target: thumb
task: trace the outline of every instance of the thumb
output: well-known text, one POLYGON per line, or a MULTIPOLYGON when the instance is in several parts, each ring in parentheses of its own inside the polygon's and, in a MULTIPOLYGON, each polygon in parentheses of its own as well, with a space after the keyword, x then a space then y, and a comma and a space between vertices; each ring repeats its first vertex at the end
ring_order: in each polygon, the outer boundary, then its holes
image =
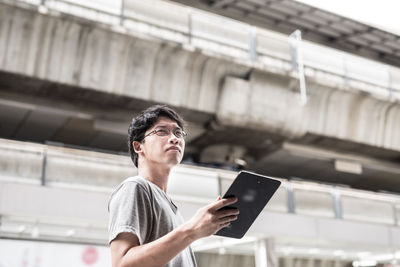
POLYGON ((222 199, 221 196, 218 196, 217 198, 217 202, 218 201, 222 199))

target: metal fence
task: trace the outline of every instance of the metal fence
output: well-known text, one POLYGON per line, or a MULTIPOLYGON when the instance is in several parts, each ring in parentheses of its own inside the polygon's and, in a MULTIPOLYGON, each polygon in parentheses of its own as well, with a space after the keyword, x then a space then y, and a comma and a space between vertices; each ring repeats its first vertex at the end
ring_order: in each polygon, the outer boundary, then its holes
MULTIPOLYGON (((128 156, 43 145, 0 139, 0 181, 27 182, 32 184, 62 187, 95 188, 104 192, 111 192, 113 187, 125 178, 136 174, 136 170, 128 156)), ((399 226, 400 206, 400 195, 378 193, 316 183, 281 179, 282 185, 266 207, 266 211, 289 213, 327 218, 331 218, 399 226)), ((206 204, 214 201, 216 196, 224 194, 236 176, 237 172, 187 165, 181 165, 174 170, 170 179, 169 192, 175 200, 194 202, 206 204)))

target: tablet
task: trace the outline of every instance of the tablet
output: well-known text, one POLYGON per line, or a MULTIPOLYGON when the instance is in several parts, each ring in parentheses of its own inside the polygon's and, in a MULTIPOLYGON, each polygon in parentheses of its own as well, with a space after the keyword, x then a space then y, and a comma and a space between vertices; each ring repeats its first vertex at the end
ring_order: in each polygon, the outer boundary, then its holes
POLYGON ((214 235, 216 235, 234 238, 242 238, 279 187, 281 183, 279 180, 274 179, 258 174, 245 171, 241 171, 235 179, 223 197, 226 198, 234 196, 238 198, 237 202, 221 209, 238 208, 240 212, 236 221, 233 221, 230 226, 221 229, 214 235))

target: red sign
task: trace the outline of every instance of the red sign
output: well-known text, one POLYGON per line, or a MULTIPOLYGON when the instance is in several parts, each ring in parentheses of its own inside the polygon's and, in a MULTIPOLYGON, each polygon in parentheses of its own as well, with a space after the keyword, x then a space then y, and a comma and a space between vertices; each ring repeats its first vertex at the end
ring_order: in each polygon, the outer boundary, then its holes
POLYGON ((82 261, 87 265, 91 265, 96 263, 98 259, 98 253, 96 249, 97 248, 92 247, 88 247, 83 251, 82 256, 82 261))

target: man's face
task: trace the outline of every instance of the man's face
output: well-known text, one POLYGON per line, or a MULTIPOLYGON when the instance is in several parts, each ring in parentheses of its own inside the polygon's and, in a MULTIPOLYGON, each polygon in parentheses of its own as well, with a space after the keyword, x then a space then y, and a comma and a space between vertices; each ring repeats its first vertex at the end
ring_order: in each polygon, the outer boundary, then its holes
POLYGON ((173 133, 177 130, 182 130, 175 121, 165 117, 160 117, 153 127, 152 127, 146 131, 145 136, 148 135, 140 144, 141 150, 139 153, 140 157, 144 157, 144 158, 148 163, 166 165, 171 167, 180 163, 183 157, 184 150, 185 146, 185 142, 183 137, 179 138, 173 133), (169 134, 165 135, 168 131, 169 131, 169 134))

